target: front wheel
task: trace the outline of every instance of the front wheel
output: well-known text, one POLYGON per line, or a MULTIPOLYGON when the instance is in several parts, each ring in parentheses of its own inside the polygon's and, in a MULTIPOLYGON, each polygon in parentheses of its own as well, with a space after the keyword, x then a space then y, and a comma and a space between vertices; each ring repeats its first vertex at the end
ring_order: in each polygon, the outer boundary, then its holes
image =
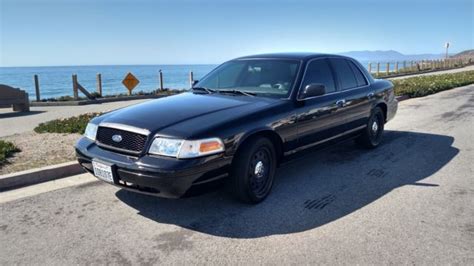
POLYGON ((380 107, 373 108, 373 110, 366 127, 363 131, 361 135, 356 139, 356 142, 366 148, 374 148, 378 146, 381 142, 384 129, 384 124, 385 120, 383 112, 380 107))
POLYGON ((274 145, 268 138, 258 137, 245 142, 243 147, 237 153, 232 166, 231 175, 233 192, 238 199, 247 203, 259 203, 267 197, 272 187, 276 168, 276 154, 274 145))

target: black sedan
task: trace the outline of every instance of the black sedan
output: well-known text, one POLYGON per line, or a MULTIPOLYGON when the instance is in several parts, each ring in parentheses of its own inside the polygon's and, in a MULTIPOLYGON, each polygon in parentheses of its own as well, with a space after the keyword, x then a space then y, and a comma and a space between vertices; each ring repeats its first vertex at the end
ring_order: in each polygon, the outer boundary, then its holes
POLYGON ((223 63, 195 84, 191 91, 174 96, 157 99, 104 114, 89 122, 84 136, 75 144, 78 162, 87 170, 100 179, 126 189, 164 197, 177 198, 183 196, 191 188, 224 178, 228 179, 232 191, 240 200, 251 203, 258 203, 268 195, 272 186, 276 169, 281 162, 296 152, 331 141, 353 138, 362 146, 375 149, 381 142, 385 123, 394 117, 398 107, 390 81, 374 79, 355 59, 336 55, 300 53, 284 54, 267 54, 243 57, 223 63))

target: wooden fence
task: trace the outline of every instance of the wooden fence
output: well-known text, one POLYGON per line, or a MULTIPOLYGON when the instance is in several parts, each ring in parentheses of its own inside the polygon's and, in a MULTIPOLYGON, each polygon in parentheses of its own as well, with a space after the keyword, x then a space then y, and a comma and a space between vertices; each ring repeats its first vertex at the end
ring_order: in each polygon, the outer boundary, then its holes
MULTIPOLYGON (((94 99, 98 97, 102 97, 103 93, 102 81, 102 77, 101 73, 97 73, 96 78, 96 92, 91 93, 84 87, 79 83, 78 79, 77 74, 72 74, 72 87, 74 101, 79 99, 79 92, 80 92, 90 99, 94 99)), ((34 79, 35 91, 36 101, 41 101, 41 96, 39 80, 39 77, 36 73, 33 78, 34 79)), ((159 91, 165 91, 163 73, 160 69, 158 73, 159 87, 159 91)), ((191 70, 189 73, 189 86, 192 87, 194 83, 194 75, 191 70)))
POLYGON ((438 60, 428 60, 412 61, 378 62, 375 63, 369 62, 367 68, 372 75, 376 77, 386 77, 413 74, 424 72, 443 70, 461 67, 473 63, 473 59, 442 59, 438 60))

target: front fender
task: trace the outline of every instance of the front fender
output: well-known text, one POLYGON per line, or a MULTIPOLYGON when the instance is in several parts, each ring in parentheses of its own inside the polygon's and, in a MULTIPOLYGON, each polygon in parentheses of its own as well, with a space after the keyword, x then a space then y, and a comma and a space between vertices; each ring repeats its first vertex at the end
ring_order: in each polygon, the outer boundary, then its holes
POLYGON ((252 129, 240 132, 236 134, 232 137, 228 139, 230 145, 226 145, 226 155, 231 156, 233 156, 243 143, 251 137, 260 134, 264 135, 265 134, 274 134, 280 138, 281 140, 281 138, 272 128, 264 126, 253 128, 252 129))

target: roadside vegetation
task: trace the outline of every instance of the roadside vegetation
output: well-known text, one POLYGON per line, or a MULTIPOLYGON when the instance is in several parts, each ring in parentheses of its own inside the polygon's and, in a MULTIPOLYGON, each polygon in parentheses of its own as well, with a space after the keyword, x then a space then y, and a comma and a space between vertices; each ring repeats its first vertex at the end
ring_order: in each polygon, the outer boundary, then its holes
POLYGON ((102 113, 88 113, 77 116, 63 119, 58 119, 39 124, 34 130, 37 133, 74 133, 83 134, 88 122, 93 118, 101 114, 102 113))
POLYGON ((392 81, 394 85, 396 95, 401 96, 405 95, 411 98, 417 97, 421 97, 457 87, 474 84, 474 71, 465 71, 467 72, 452 73, 448 74, 430 75, 408 78, 393 80, 392 81))
POLYGON ((8 157, 10 157, 15 153, 21 151, 12 143, 7 141, 1 140, 0 141, 0 167, 5 163, 6 163, 8 157))

